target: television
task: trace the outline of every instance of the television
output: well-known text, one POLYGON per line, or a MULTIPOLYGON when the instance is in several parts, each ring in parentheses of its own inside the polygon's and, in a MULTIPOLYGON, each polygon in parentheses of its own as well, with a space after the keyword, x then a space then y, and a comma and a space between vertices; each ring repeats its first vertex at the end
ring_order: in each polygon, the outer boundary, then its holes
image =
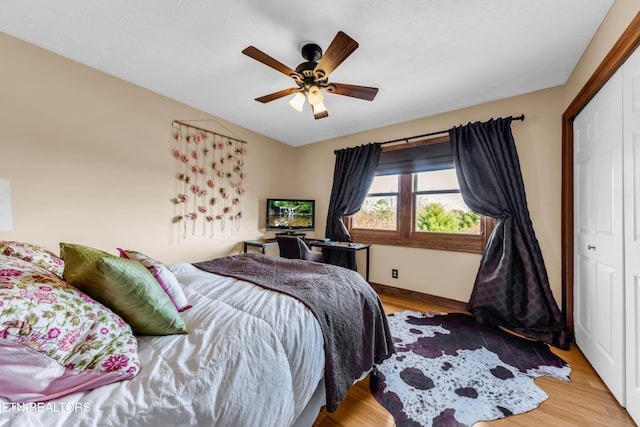
POLYGON ((315 200, 292 199, 282 198, 268 198, 266 201, 266 230, 281 230, 294 232, 298 230, 314 230, 315 224, 315 200))

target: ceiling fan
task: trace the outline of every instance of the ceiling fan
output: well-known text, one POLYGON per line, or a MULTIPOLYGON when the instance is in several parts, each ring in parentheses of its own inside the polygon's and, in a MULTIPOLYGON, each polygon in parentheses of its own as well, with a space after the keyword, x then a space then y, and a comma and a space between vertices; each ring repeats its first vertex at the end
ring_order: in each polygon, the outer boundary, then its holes
POLYGON ((292 78, 298 87, 289 88, 257 98, 256 101, 267 103, 291 94, 295 94, 289 104, 298 111, 302 111, 305 99, 310 103, 315 120, 329 116, 324 101, 323 91, 336 94, 372 101, 378 92, 378 88, 329 82, 328 77, 342 62, 358 48, 358 43, 345 33, 341 31, 336 35, 324 54, 318 44, 307 44, 302 47, 302 57, 306 60, 294 70, 290 68, 253 46, 246 47, 242 53, 292 78))

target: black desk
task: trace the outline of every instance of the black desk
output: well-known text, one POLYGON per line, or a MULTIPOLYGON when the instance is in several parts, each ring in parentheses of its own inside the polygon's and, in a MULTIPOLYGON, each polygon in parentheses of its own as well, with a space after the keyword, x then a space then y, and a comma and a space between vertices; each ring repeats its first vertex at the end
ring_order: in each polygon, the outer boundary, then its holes
POLYGON ((326 242, 317 240, 308 242, 310 247, 317 247, 323 249, 336 250, 343 251, 354 252, 361 250, 366 250, 366 269, 365 278, 368 283, 369 279, 369 272, 370 250, 370 245, 368 244, 357 243, 339 242, 326 242))
POLYGON ((274 247, 279 246, 275 238, 273 239, 267 239, 249 240, 243 241, 243 249, 246 254, 249 246, 261 248, 262 255, 264 254, 266 248, 270 247, 274 247))
MULTIPOLYGON (((310 247, 325 248, 331 250, 354 252, 361 250, 366 250, 366 262, 365 279, 369 281, 370 244, 339 242, 326 242, 317 240, 305 241, 310 247)), ((264 254, 266 249, 270 247, 276 247, 279 245, 274 237, 269 239, 260 239, 243 241, 243 249, 244 253, 247 253, 248 247, 253 247, 260 248, 262 254, 264 254)))
MULTIPOLYGON (((246 254, 248 247, 257 247, 261 249, 262 254, 266 253, 265 252, 266 248, 273 247, 277 247, 278 245, 276 238, 266 238, 268 239, 263 239, 249 240, 243 241, 243 250, 246 254)), ((297 233, 283 232, 281 233, 276 233, 276 235, 287 235, 300 237, 304 240, 306 233, 297 233)))

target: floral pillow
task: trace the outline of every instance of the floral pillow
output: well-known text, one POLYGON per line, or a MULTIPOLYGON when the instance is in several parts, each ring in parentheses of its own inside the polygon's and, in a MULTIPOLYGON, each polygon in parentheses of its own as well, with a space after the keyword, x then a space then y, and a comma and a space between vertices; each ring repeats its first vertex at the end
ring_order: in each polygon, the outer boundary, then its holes
POLYGON ((42 246, 34 244, 11 241, 0 241, 0 255, 10 256, 22 259, 31 262, 44 268, 52 272, 62 278, 64 266, 63 260, 50 250, 42 246))
POLYGON ((129 250, 124 250, 117 247, 121 257, 134 260, 139 262, 147 268, 153 275, 179 312, 182 312, 192 307, 188 302, 180 284, 171 270, 164 264, 137 251, 129 250))
POLYGON ((137 341, 129 325, 106 307, 90 298, 49 271, 34 264, 17 258, 0 255, 0 396, 14 402, 28 402, 50 400, 73 392, 91 389, 114 382, 133 378, 141 370, 137 352, 137 341))

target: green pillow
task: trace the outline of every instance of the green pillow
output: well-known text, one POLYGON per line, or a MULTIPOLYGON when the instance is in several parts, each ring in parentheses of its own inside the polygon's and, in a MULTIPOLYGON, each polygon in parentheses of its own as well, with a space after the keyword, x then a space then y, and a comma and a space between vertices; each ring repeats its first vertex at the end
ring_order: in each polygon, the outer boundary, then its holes
POLYGON ((115 256, 100 250, 76 244, 60 243, 60 253, 65 262, 63 277, 67 282, 113 310, 128 323, 136 334, 151 335, 165 335, 187 333, 186 325, 170 299, 149 271, 139 262, 115 256))

